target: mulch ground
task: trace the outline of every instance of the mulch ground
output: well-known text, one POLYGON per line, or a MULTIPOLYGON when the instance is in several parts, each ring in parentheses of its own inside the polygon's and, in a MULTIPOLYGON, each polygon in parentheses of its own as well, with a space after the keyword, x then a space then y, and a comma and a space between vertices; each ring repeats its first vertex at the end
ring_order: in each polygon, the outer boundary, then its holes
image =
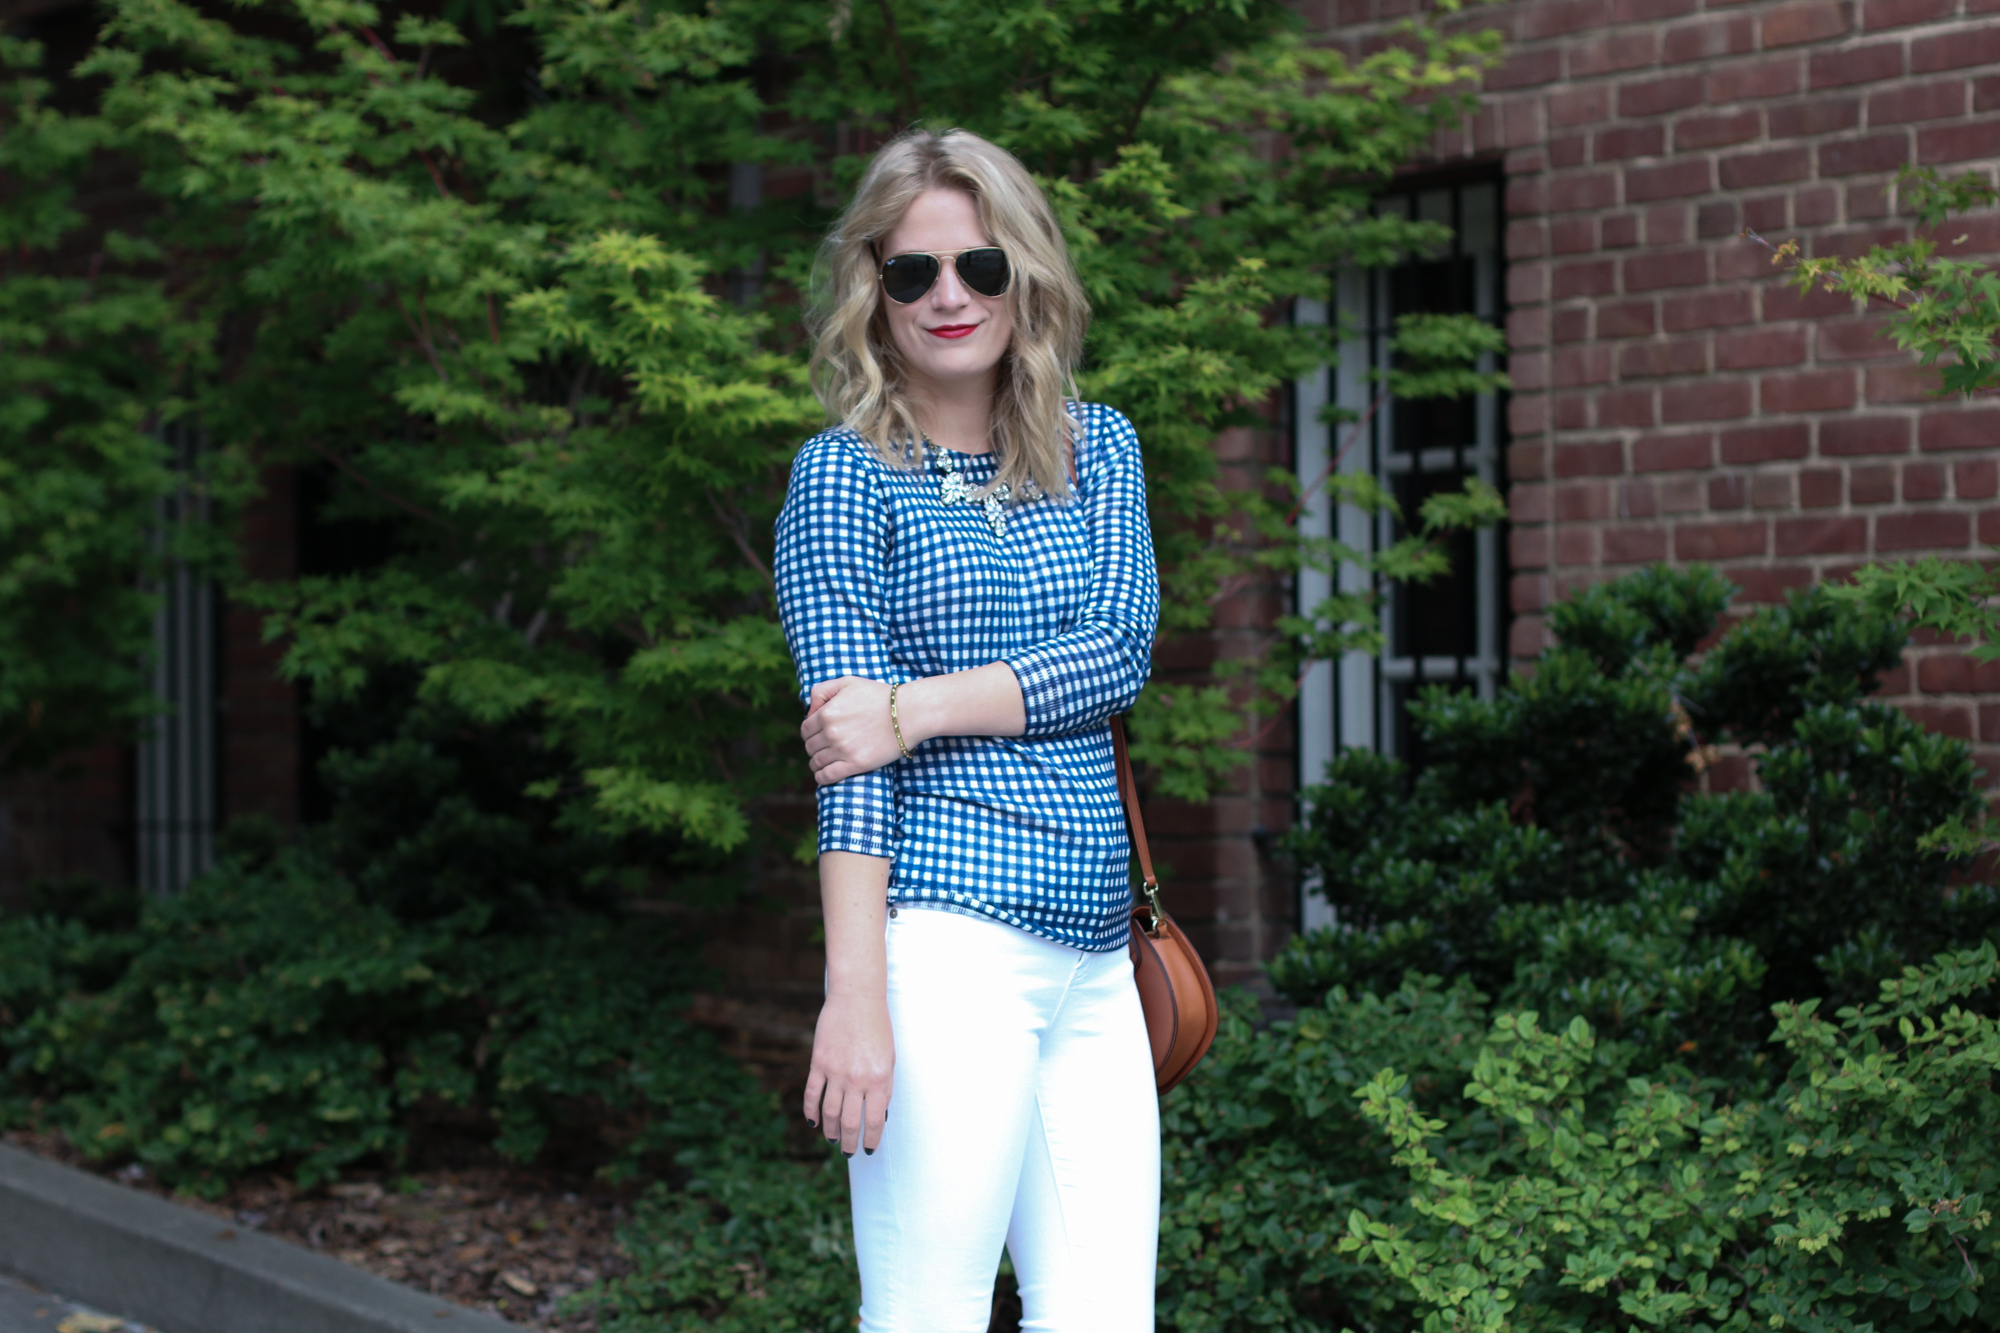
MULTIPOLYGON (((495 1163, 388 1173, 350 1171, 338 1185, 301 1191, 282 1178, 247 1178, 217 1202, 190 1198, 164 1189, 137 1163, 104 1174, 122 1183, 200 1210, 241 1228, 265 1231, 380 1276, 547 1333, 595 1333, 597 1321, 588 1314, 563 1315, 558 1308, 564 1297, 629 1267, 616 1247, 615 1231, 630 1211, 636 1190, 610 1187, 589 1176, 495 1163)), ((67 1164, 92 1169, 61 1135, 9 1133, 6 1141, 67 1164)))

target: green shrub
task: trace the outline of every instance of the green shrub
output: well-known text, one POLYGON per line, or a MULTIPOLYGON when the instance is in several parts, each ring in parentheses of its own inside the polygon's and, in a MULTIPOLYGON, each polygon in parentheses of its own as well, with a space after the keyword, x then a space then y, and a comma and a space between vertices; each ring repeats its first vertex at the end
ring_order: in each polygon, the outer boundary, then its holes
POLYGON ((6 1057, 1 1107, 14 1123, 31 1116, 66 1133, 88 1156, 144 1160, 168 1183, 211 1195, 250 1169, 287 1170, 308 1186, 367 1156, 394 1156, 406 1145, 411 1118, 434 1100, 485 1115, 501 1152, 527 1160, 565 1123, 599 1131, 601 1156, 625 1170, 699 1144, 779 1144, 775 1108, 747 1074, 682 1014, 698 972, 693 951, 658 923, 576 914, 548 915, 533 933, 486 931, 488 911, 475 907, 429 924, 407 924, 307 854, 287 854, 262 867, 235 859, 176 897, 147 904, 136 929, 106 932, 48 915, 0 919, 0 1049, 6 1057))
POLYGON ((1313 1002, 1331 986, 1390 990, 1407 971, 1469 979, 1500 1007, 1587 1018, 1603 1036, 1643 1046, 1642 1068, 1679 1060, 1710 1073, 1752 1077, 1775 1003, 1818 995, 1838 1004, 1868 1000, 1878 977, 2000 930, 2000 897, 1990 882, 1964 877, 1970 858, 1930 836, 1949 821, 1972 818, 1983 806, 1968 748, 1865 698, 1904 643, 1901 623, 1862 615, 1814 589, 1741 620, 1697 663, 1687 657, 1723 608, 1727 585, 1699 570, 1646 572, 1564 602, 1550 619, 1558 643, 1491 701, 1433 689, 1415 709, 1433 765, 1417 777, 1384 757, 1350 751, 1333 764, 1292 847, 1337 912, 1340 926, 1298 938, 1272 966, 1273 981, 1297 1002, 1313 1002), (1758 789, 1697 795, 1688 759, 1732 740, 1756 757, 1758 789))
POLYGON ((1992 1328, 2000 1313, 1982 1271, 1994 1248, 1990 1200, 2000 1185, 1992 1128, 2000 1119, 2000 1023, 1958 1003, 1975 995, 1989 1000, 2000 966, 1990 943, 1882 983, 1879 1003, 1841 1009, 1838 1024, 1819 1017, 1817 1001, 1779 1006, 1778 1034, 1792 1061, 1787 1079, 1767 1097, 1742 1098, 1714 1082, 1629 1078, 1618 1061, 1600 1059, 1589 1025, 1576 1018, 1561 1035, 1539 1029, 1534 1013, 1502 1016, 1477 1050, 1465 1096, 1490 1116, 1502 1172, 1457 1150, 1448 1164, 1428 1144, 1446 1125, 1412 1103, 1399 1072, 1384 1069, 1363 1092, 1366 1115, 1387 1129, 1413 1185, 1412 1215, 1392 1222, 1355 1213, 1340 1248, 1381 1263, 1415 1294, 1424 1330, 1601 1330, 1646 1325, 1692 1330, 1992 1328))

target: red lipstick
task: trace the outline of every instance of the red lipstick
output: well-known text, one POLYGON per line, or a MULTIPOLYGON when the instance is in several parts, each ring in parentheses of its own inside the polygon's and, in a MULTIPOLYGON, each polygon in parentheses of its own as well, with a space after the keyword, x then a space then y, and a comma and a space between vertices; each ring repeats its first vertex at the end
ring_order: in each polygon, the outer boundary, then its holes
POLYGON ((932 335, 946 339, 956 339, 964 337, 975 331, 978 326, 971 324, 955 324, 930 328, 925 331, 932 335))

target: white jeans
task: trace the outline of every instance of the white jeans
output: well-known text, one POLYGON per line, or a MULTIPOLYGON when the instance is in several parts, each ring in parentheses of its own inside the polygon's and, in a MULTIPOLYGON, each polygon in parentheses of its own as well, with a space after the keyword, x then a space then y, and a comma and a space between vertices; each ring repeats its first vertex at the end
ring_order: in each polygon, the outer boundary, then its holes
POLYGON ((878 1151, 850 1159, 856 1249, 862 1281, 862 1333, 985 1333, 1003 1239, 1019 1279, 1025 1333, 1153 1333, 1159 1187, 1158 1106, 1144 1021, 1126 950, 1088 954, 992 921, 942 910, 903 907, 887 924, 888 1000, 896 1050, 893 1096, 878 1151))

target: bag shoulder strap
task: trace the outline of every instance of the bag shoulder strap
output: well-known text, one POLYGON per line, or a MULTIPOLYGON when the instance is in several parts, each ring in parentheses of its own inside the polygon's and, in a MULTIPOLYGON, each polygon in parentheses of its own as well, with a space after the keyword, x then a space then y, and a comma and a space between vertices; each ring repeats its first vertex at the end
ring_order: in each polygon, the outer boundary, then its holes
POLYGON ((1113 716, 1110 721, 1115 757, 1117 783, 1134 852, 1139 862, 1145 890, 1155 925, 1166 916, 1159 903, 1159 883, 1154 868, 1144 824, 1122 716, 1113 716))

